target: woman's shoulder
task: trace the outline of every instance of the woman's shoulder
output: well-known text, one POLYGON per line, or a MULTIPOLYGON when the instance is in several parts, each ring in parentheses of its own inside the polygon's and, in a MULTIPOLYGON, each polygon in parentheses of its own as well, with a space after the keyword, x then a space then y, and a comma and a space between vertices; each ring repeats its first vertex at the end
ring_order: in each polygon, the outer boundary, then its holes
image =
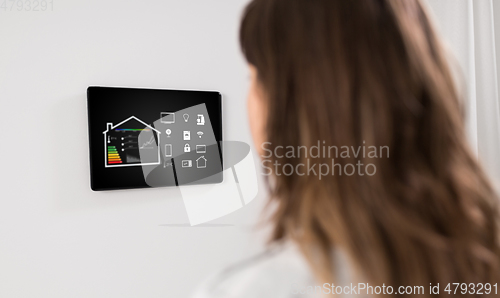
POLYGON ((314 278, 309 266, 298 249, 294 245, 288 244, 284 244, 274 246, 255 256, 230 267, 216 274, 207 280, 200 288, 194 298, 236 298, 259 297, 263 298, 268 297, 278 298, 299 297, 313 297, 306 294, 302 295, 296 291, 302 286, 314 285, 314 278))

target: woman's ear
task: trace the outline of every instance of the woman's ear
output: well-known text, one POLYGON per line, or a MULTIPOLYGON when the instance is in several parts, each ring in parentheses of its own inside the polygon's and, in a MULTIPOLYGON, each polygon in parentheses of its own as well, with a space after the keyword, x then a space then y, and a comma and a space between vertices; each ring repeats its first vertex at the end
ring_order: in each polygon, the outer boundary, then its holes
POLYGON ((248 114, 251 132, 255 147, 260 156, 263 152, 262 145, 266 141, 265 134, 265 130, 267 115, 267 111, 265 103, 265 99, 263 97, 264 93, 258 78, 258 74, 257 70, 253 65, 249 65, 250 79, 250 84, 248 93, 247 104, 248 114))

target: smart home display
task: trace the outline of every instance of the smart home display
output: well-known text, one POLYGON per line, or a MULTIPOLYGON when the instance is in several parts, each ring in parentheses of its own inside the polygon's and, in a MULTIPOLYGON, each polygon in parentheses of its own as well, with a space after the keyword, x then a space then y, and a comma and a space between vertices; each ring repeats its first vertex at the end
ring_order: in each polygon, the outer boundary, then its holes
POLYGON ((87 91, 91 176, 91 189, 96 190, 105 190, 218 183, 222 182, 222 154, 220 146, 222 139, 222 120, 221 93, 213 91, 192 91, 100 87, 89 87, 87 91))

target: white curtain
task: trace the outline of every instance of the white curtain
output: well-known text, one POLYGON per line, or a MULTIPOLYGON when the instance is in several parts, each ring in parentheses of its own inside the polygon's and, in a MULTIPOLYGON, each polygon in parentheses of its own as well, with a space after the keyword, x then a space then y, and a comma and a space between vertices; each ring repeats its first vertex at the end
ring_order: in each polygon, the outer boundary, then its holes
POLYGON ((462 81, 466 86, 460 86, 465 93, 467 100, 467 125, 470 141, 480 160, 498 186, 500 179, 500 104, 499 89, 500 83, 498 73, 500 62, 500 54, 496 49, 496 45, 500 50, 500 0, 427 0, 441 33, 454 57, 450 59, 457 61, 460 66, 462 81))

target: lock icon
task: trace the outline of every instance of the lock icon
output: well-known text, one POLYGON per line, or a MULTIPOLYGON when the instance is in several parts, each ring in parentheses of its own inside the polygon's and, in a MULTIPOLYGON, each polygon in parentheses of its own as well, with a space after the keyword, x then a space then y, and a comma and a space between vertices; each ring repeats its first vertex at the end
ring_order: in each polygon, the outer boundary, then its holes
POLYGON ((191 150, 190 149, 190 145, 189 144, 185 144, 184 148, 184 152, 190 152, 191 150))

